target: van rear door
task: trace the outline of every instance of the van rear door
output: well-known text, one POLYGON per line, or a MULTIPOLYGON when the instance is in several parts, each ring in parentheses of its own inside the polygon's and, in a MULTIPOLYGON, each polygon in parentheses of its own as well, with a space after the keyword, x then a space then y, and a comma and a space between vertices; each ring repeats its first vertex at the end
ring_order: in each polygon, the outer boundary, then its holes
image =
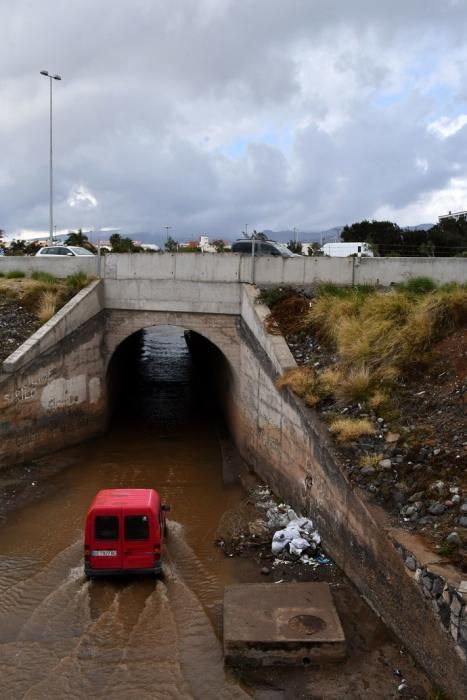
POLYGON ((154 568, 154 546, 160 543, 159 533, 157 527, 157 532, 152 518, 149 512, 143 513, 124 515, 123 520, 123 569, 150 569, 154 568))
POLYGON ((118 569, 122 567, 121 525, 118 512, 114 514, 94 514, 92 545, 90 555, 90 559, 91 567, 95 569, 118 569))

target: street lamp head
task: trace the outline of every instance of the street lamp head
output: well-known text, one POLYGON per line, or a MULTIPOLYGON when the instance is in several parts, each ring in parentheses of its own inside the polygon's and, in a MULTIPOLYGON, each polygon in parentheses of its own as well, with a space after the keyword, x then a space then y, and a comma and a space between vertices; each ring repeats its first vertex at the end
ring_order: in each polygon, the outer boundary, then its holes
POLYGON ((53 75, 49 74, 49 72, 45 70, 41 70, 43 71, 40 71, 40 74, 50 78, 50 79, 61 80, 62 80, 61 76, 57 74, 53 75))

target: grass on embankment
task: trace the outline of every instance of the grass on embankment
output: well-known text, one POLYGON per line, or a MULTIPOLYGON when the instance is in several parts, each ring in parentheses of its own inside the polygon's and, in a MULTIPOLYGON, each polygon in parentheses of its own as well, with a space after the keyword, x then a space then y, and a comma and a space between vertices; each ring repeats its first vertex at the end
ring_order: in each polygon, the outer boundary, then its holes
MULTIPOLYGON (((384 290, 373 287, 344 288, 329 284, 321 285, 303 313, 294 319, 296 333, 318 338, 329 354, 330 362, 325 369, 316 370, 312 367, 299 367, 288 371, 279 379, 278 386, 288 386, 311 407, 326 399, 334 401, 338 407, 357 402, 381 415, 394 418, 394 398, 400 386, 413 369, 429 365, 433 344, 467 324, 467 285, 451 284, 438 287, 428 278, 417 278, 390 290, 384 290)), ((351 441, 359 430, 368 431, 368 426, 336 423, 337 419, 331 424, 331 429, 341 441, 351 441)), ((287 304, 287 295, 281 297, 276 293, 272 304, 287 304)))
POLYGON ((32 313, 44 324, 79 291, 90 283, 94 278, 83 273, 79 272, 62 279, 57 278, 46 272, 33 272, 30 277, 25 277, 24 273, 17 271, 12 271, 0 278, 0 295, 20 302, 22 306, 32 313))

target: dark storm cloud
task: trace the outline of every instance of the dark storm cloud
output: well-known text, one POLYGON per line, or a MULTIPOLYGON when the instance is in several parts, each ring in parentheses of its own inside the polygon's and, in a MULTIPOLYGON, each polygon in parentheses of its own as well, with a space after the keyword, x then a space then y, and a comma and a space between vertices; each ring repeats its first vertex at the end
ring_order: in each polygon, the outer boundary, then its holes
POLYGON ((308 0, 215 0, 133 1, 29 2, 0 0, 0 25, 2 29, 0 92, 0 227, 10 230, 48 228, 48 86, 39 69, 63 73, 63 82, 54 84, 55 190, 55 217, 58 227, 120 226, 130 231, 159 231, 170 223, 182 238, 202 233, 235 237, 246 222, 257 228, 329 226, 387 211, 407 224, 406 217, 434 218, 438 207, 456 208, 467 184, 465 153, 467 128, 451 121, 467 112, 465 85, 467 76, 467 3, 463 0, 440 3, 436 0, 395 0, 391 2, 308 0), (449 137, 437 126, 442 118, 454 126, 449 137))

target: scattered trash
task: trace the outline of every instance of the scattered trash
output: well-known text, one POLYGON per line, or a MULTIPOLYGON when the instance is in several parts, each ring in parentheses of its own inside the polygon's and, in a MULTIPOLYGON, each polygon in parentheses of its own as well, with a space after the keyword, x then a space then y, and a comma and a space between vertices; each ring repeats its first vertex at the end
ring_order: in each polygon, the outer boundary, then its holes
POLYGON ((274 534, 272 544, 272 554, 279 554, 292 543, 293 549, 299 550, 297 552, 291 551, 300 555, 306 548, 310 547, 314 550, 320 543, 320 537, 316 530, 314 530, 313 522, 307 518, 297 518, 294 511, 288 511, 295 516, 288 520, 287 524, 283 529, 277 530, 274 534))
POLYGON ((319 555, 316 559, 317 562, 322 565, 326 565, 331 563, 331 560, 327 557, 324 555, 319 555))
POLYGON ((300 559, 301 562, 315 567, 321 565, 331 564, 331 560, 318 550, 322 540, 311 519, 297 516, 294 510, 284 504, 274 507, 267 510, 268 526, 282 524, 282 528, 275 531, 272 539, 271 550, 274 555, 289 554, 300 559))
MULTIPOLYGON (((223 549, 225 555, 230 557, 240 555, 254 548, 258 551, 257 560, 269 560, 268 566, 272 568, 297 563, 304 564, 313 568, 334 563, 321 549, 321 538, 312 520, 299 514, 287 503, 276 503, 268 486, 260 485, 250 491, 248 500, 241 509, 226 513, 217 532, 216 544, 223 549), (267 554, 264 548, 269 547, 273 556, 267 554)), ((266 575, 267 566, 263 566, 261 573, 266 575)))

